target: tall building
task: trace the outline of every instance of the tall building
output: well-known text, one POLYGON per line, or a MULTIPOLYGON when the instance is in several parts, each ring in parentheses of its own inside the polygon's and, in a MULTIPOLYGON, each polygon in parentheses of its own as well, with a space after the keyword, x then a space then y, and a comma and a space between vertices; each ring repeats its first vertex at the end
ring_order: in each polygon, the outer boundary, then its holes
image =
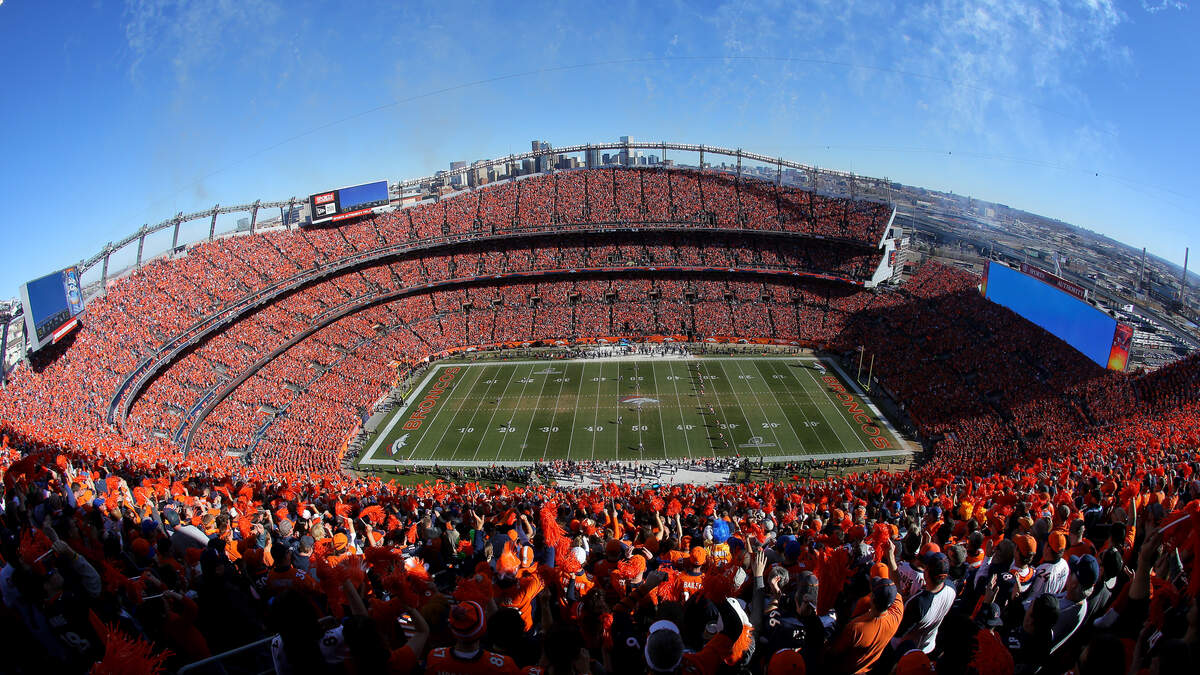
MULTIPOLYGON (((586 163, 589 168, 601 166, 601 155, 599 150, 595 149, 590 149, 586 151, 586 163)), ((604 162, 608 162, 606 158, 604 162)))
MULTIPOLYGON (((549 155, 544 155, 536 158, 535 165, 536 172, 544 172, 549 170, 553 164, 554 158, 549 155)), ((533 152, 542 151, 549 151, 552 147, 548 142, 535 140, 531 142, 531 148, 533 152)))
MULTIPOLYGON (((627 166, 636 163, 637 151, 626 148, 621 150, 619 155, 621 164, 627 166)), ((618 139, 620 143, 627 145, 633 141, 632 137, 628 136, 622 136, 618 139)))
POLYGON ((472 165, 472 169, 467 172, 467 176, 468 184, 472 187, 477 187, 490 182, 489 171, 488 167, 484 166, 485 160, 476 160, 472 165))
MULTIPOLYGON (((451 177, 451 184, 460 187, 464 185, 465 181, 465 176, 462 174, 457 174, 451 177)), ((463 161, 452 161, 450 164, 450 169, 453 170, 464 168, 467 166, 467 162, 463 161)))

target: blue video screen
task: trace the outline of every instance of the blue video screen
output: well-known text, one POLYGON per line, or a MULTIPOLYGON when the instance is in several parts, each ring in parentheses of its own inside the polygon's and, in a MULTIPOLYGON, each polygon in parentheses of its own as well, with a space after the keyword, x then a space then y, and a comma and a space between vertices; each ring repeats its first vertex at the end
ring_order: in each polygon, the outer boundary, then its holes
POLYGON ((986 295, 990 300, 1006 307, 1058 337, 1101 366, 1107 367, 1117 321, 1102 311, 1081 300, 1042 281, 1000 264, 992 263, 988 269, 986 295))
POLYGON ((387 181, 379 181, 351 187, 338 190, 339 212, 346 212, 362 208, 384 205, 388 204, 389 199, 387 181))
POLYGON ((54 329, 70 316, 70 309, 64 284, 62 272, 56 272, 27 283, 29 302, 27 310, 32 314, 35 326, 41 328, 49 322, 54 322, 54 329))

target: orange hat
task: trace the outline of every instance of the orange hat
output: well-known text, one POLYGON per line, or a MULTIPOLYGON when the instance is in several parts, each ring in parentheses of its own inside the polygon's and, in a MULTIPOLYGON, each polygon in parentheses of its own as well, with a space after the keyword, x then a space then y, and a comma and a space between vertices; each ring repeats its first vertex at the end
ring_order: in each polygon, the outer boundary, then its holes
POLYGON ((802 655, 799 649, 781 649, 771 656, 767 671, 767 675, 805 675, 806 671, 806 666, 802 655))
POLYGON ((931 542, 925 544, 920 548, 919 557, 923 558, 927 555, 933 553, 940 553, 941 551, 940 546, 935 543, 931 542))
POLYGON ((1047 549, 1055 552, 1061 554, 1066 550, 1068 543, 1067 537, 1061 532, 1056 531, 1050 533, 1047 544, 1047 549))
POLYGON ((896 666, 895 673, 898 675, 931 675, 935 671, 933 665, 929 658, 924 652, 919 649, 914 649, 902 655, 896 666))
POLYGON ((1037 545, 1036 541, 1032 536, 1023 534, 1014 535, 1014 540, 1020 553, 1023 555, 1031 555, 1036 551, 1037 545))
POLYGON ((132 552, 139 558, 145 558, 150 554, 151 546, 150 542, 142 538, 137 538, 132 541, 131 548, 132 552))
POLYGON ((506 550, 498 559, 496 569, 496 573, 504 575, 515 575, 520 566, 520 562, 516 555, 511 552, 506 550))
POLYGON ((342 533, 338 533, 333 536, 333 545, 336 550, 344 550, 348 545, 348 538, 346 534, 342 533))
POLYGON ((455 605, 450 612, 449 622, 452 635, 460 640, 469 641, 477 639, 484 634, 486 626, 485 615, 480 605, 472 600, 455 605))
POLYGON ((623 552, 623 544, 621 540, 617 539, 609 539, 605 545, 605 555, 621 555, 623 552))
POLYGON ((700 566, 704 565, 707 560, 708 554, 707 550, 702 547, 694 547, 691 551, 691 561, 693 565, 700 566))
POLYGON ((870 574, 870 578, 876 578, 889 579, 889 570, 886 564, 882 563, 876 563, 871 567, 870 574))

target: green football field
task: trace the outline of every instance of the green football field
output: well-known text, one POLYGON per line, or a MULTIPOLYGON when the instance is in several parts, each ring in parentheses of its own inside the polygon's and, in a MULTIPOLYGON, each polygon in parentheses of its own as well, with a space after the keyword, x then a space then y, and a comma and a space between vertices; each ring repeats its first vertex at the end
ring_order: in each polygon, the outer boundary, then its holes
POLYGON ((562 360, 442 362, 432 367, 403 405, 385 418, 368 441, 358 464, 362 470, 385 469, 399 465, 483 465, 564 459, 639 461, 730 456, 784 460, 881 456, 907 454, 890 424, 845 376, 829 363, 814 357, 729 357, 661 358, 640 357, 562 360))

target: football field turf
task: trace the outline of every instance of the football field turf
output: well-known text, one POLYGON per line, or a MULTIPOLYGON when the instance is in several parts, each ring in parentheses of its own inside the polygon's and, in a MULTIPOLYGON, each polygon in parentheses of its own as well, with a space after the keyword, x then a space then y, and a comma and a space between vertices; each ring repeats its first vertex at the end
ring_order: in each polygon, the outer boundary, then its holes
POLYGON ((369 440, 358 464, 362 470, 383 469, 400 465, 484 465, 569 459, 633 461, 734 456, 780 460, 861 457, 907 454, 890 424, 850 381, 830 364, 815 357, 746 356, 740 357, 655 358, 635 357, 582 360, 439 362, 425 375, 402 407, 387 415, 369 440))

